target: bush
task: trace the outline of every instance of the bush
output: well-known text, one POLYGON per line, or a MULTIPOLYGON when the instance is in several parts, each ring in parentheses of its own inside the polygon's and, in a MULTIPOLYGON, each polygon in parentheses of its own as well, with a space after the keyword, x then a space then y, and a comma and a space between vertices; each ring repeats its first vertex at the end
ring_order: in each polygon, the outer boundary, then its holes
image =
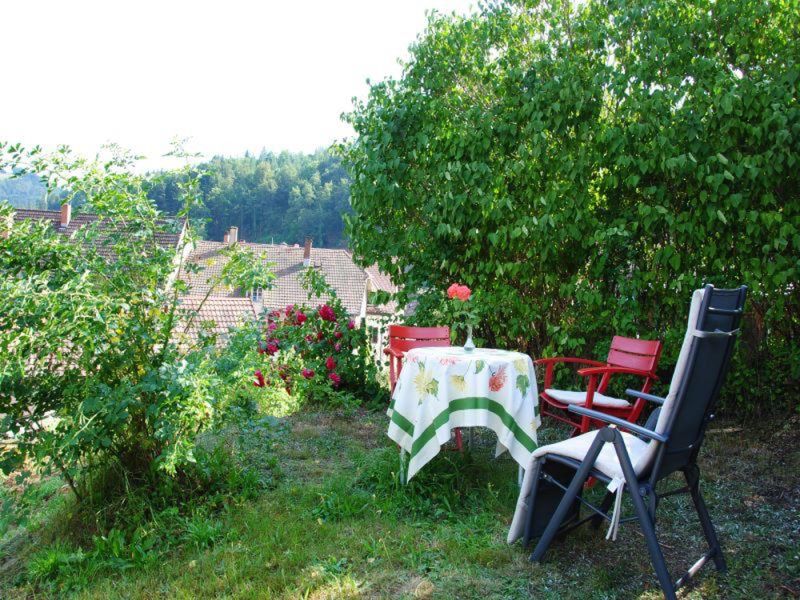
MULTIPOLYGON (((800 115, 800 46, 793 34, 800 26, 800 13, 787 3, 695 0, 637 0, 621 2, 490 3, 470 17, 431 15, 427 31, 415 41, 401 77, 374 84, 366 101, 358 102, 348 117, 358 136, 340 147, 351 175, 352 216, 346 220, 355 256, 366 265, 376 263, 404 289, 398 298, 403 304, 440 291, 455 279, 479 291, 480 336, 487 344, 522 349, 537 357, 558 354, 603 356, 614 333, 664 339, 663 367, 668 373, 677 357, 692 289, 707 281, 723 288, 746 284, 751 290, 742 340, 723 399, 724 408, 741 416, 798 407, 796 389, 800 373, 800 115)), ((431 317, 420 310, 420 322, 431 317)))
POLYGON ((304 274, 303 285, 307 289, 309 298, 327 299, 315 307, 290 305, 284 309, 271 311, 267 317, 267 328, 264 339, 258 344, 258 351, 262 358, 262 367, 256 371, 256 385, 268 389, 284 389, 287 393, 306 401, 342 407, 358 405, 364 398, 380 393, 376 378, 376 368, 372 359, 365 325, 358 326, 348 315, 334 291, 325 281, 322 274, 310 268, 304 274))
MULTIPOLYGON (((188 173, 183 184, 184 207, 175 219, 161 214, 143 192, 142 177, 133 173, 132 162, 126 155, 113 155, 105 162, 88 162, 63 149, 51 156, 0 143, 0 171, 33 172, 59 189, 67 201, 79 202, 97 217, 69 235, 57 232, 50 222, 14 221, 9 207, 0 203, 0 423, 2 434, 13 438, 0 457, 0 467, 7 474, 29 461, 43 472, 57 470, 80 500, 91 492, 90 476, 113 467, 122 471, 130 484, 154 487, 161 478, 177 478, 195 462, 195 442, 198 434, 212 427, 227 411, 212 338, 204 337, 191 349, 176 344, 178 326, 195 318, 180 308, 180 296, 187 286, 174 275, 194 237, 185 219, 196 198, 198 178, 188 173), (174 243, 163 243, 167 233, 173 234, 174 243)), ((269 285, 272 276, 246 250, 236 246, 220 276, 210 283, 249 288, 269 285)))

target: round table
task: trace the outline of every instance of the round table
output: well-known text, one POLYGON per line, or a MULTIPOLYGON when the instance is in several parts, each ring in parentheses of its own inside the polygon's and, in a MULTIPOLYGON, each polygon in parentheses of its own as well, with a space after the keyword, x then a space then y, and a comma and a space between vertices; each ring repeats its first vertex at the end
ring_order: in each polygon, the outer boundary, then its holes
POLYGON ((390 418, 388 436, 410 455, 406 480, 410 480, 422 467, 440 452, 441 446, 451 440, 451 429, 477 426, 491 428, 497 435, 496 457, 507 450, 519 465, 526 467, 537 444, 536 431, 540 424, 536 378, 531 358, 525 354, 505 350, 480 348, 469 352, 460 347, 427 347, 408 351, 387 412, 390 418))

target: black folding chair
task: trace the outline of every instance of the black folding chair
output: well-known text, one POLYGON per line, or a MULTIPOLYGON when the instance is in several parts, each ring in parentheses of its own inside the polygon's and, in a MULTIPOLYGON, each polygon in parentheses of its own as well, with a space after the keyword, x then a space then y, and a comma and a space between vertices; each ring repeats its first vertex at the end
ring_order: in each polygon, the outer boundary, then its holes
POLYGON ((710 558, 723 573, 726 567, 721 547, 699 488, 700 473, 697 458, 708 423, 714 419, 713 410, 729 364, 745 301, 746 287, 726 291, 707 285, 694 293, 687 332, 666 399, 628 389, 628 395, 661 405, 645 427, 577 406, 570 406, 571 411, 610 424, 602 429, 538 449, 524 482, 508 542, 516 540, 524 522, 524 546, 536 537, 541 536, 531 556, 531 561, 540 561, 554 538, 590 520, 597 526, 604 519, 611 522, 609 537, 615 537, 619 523, 638 521, 643 532, 655 571, 666 598, 676 598, 676 590, 696 574, 710 558), (709 547, 708 551, 673 584, 655 532, 656 510, 660 499, 682 493, 690 493, 709 547), (589 502, 580 495, 588 477, 593 477, 617 489, 613 515, 608 514, 615 497, 614 491, 608 492, 599 507, 589 502), (686 486, 663 492, 656 492, 657 483, 677 470, 684 474, 686 486), (621 499, 626 491, 631 497, 635 513, 633 517, 621 519, 621 499), (587 518, 580 519, 580 506, 587 506, 592 512, 587 518))

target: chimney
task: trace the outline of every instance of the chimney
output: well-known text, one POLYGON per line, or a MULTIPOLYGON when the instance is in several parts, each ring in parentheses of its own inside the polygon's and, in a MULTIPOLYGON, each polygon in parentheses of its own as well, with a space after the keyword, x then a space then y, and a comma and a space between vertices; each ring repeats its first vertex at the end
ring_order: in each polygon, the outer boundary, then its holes
POLYGON ((228 241, 232 244, 237 243, 238 239, 238 227, 234 226, 231 226, 229 230, 228 239, 228 241))
POLYGON ((223 242, 224 244, 228 244, 229 240, 229 234, 230 233, 226 232, 223 237, 223 242))
POLYGON ((311 264, 311 259, 312 241, 313 241, 311 237, 306 237, 305 240, 304 246, 303 263, 304 267, 309 267, 311 264))
POLYGON ((61 205, 60 216, 60 228, 64 229, 70 224, 71 218, 71 205, 68 203, 61 205))

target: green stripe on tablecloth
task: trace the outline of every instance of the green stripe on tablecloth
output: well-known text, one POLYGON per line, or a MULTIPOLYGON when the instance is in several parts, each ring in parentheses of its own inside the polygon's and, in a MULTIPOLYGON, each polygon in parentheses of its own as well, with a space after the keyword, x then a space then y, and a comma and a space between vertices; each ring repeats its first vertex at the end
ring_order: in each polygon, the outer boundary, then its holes
MULTIPOLYGON (((485 397, 468 397, 451 401, 446 409, 437 415, 428 427, 414 440, 410 454, 412 458, 434 437, 436 430, 448 421, 451 413, 461 410, 481 409, 490 411, 500 418, 506 428, 510 430, 518 442, 530 452, 536 449, 537 445, 531 437, 515 422, 513 418, 500 403, 485 397)), ((395 421, 406 432, 413 435, 411 432, 395 421)), ((392 418, 398 414, 395 409, 392 418)), ((405 422, 411 425, 407 420, 403 418, 405 422)))
POLYGON ((391 421, 393 422, 402 430, 408 435, 413 437, 414 429, 413 423, 409 421, 404 417, 395 409, 392 413, 391 417, 391 421))

